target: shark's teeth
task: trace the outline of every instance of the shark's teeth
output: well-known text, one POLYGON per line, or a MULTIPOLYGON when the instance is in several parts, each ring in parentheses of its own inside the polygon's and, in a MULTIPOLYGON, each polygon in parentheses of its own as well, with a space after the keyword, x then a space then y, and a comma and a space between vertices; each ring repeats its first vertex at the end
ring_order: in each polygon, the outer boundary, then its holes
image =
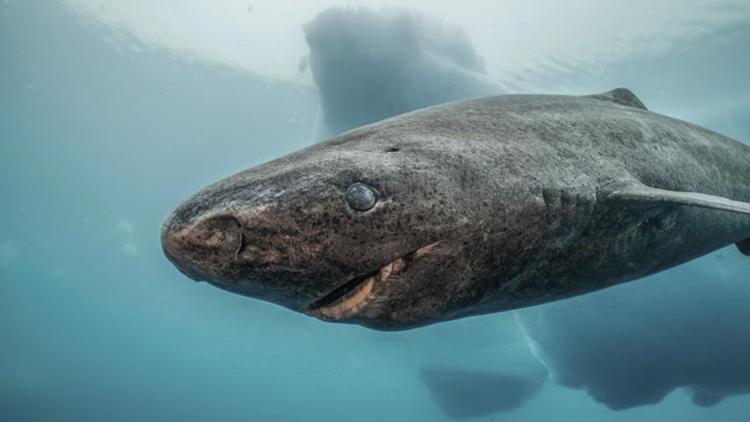
POLYGON ((406 262, 404 258, 399 258, 383 267, 374 275, 367 278, 350 291, 330 305, 318 308, 317 312, 325 317, 336 320, 345 318, 355 314, 366 305, 376 282, 385 282, 393 275, 403 270, 406 266, 406 262))
POLYGON ((354 314, 366 303, 366 299, 370 296, 375 281, 374 277, 368 277, 365 281, 360 284, 357 288, 350 292, 343 298, 333 305, 318 309, 319 313, 328 318, 337 319, 345 318, 354 314))
POLYGON ((398 258, 398 259, 394 261, 391 263, 392 267, 392 273, 398 273, 402 271, 406 266, 406 261, 402 258, 398 258))
POLYGON ((399 258, 394 261, 381 268, 378 273, 378 280, 382 282, 388 280, 391 276, 396 274, 402 271, 406 266, 406 260, 403 258, 399 258))
POLYGON ((384 281, 388 279, 392 273, 394 264, 392 262, 381 268, 378 274, 378 278, 380 281, 384 281))
POLYGON ((354 315, 364 308, 371 297, 376 283, 384 283, 389 281, 392 277, 406 269, 407 263, 415 259, 431 253, 438 242, 434 242, 389 263, 369 275, 354 279, 343 285, 327 296, 313 304, 307 314, 331 320, 341 320, 354 315), (323 302, 326 306, 320 306, 323 302))

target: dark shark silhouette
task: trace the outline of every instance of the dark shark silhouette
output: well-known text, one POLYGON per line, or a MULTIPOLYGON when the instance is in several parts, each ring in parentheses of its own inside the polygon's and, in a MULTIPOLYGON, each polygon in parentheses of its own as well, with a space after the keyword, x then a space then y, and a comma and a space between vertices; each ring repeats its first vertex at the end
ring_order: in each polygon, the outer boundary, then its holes
POLYGON ((546 375, 540 374, 536 377, 499 374, 452 369, 443 369, 431 368, 420 370, 420 377, 445 414, 455 419, 485 416, 497 413, 511 411, 519 407, 525 402, 533 398, 543 385, 546 375))
POLYGON ((468 36, 463 30, 417 12, 398 9, 373 10, 365 8, 340 8, 334 7, 322 12, 303 28, 310 51, 307 60, 318 89, 322 112, 317 133, 320 140, 356 127, 420 108, 456 100, 505 93, 500 87, 485 76, 484 60, 477 54, 468 36))

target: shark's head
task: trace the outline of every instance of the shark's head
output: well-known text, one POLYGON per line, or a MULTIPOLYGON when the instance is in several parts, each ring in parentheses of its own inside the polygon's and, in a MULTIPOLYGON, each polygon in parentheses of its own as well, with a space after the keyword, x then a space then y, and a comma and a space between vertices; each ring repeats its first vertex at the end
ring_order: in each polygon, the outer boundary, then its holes
POLYGON ((476 262, 486 258, 481 247, 466 247, 484 235, 481 230, 487 211, 495 206, 466 190, 479 184, 480 175, 452 169, 444 154, 422 148, 412 139, 375 132, 366 127, 227 178, 198 193, 177 208, 163 225, 162 242, 166 256, 186 275, 236 293, 268 301, 329 321, 356 323, 378 329, 405 329, 457 317, 481 297, 482 287, 477 285, 476 262))

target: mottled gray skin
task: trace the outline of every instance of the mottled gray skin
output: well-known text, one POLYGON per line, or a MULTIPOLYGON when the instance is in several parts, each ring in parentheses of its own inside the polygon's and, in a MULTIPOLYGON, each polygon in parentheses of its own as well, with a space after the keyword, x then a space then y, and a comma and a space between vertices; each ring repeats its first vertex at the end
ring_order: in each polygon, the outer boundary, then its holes
POLYGON ((750 147, 697 126, 638 108, 639 102, 625 89, 601 96, 498 96, 452 103, 420 110, 347 132, 335 138, 230 177, 198 193, 180 206, 163 226, 163 246, 168 257, 186 274, 240 294, 262 299, 322 318, 385 330, 404 329, 462 317, 519 308, 578 295, 642 277, 692 259, 726 245, 750 238, 750 216, 680 205, 631 203, 607 199, 614 187, 633 182, 665 189, 719 195, 739 201, 750 201, 750 147), (320 315, 321 298, 340 295, 336 288, 402 257, 407 268, 382 283, 376 282, 365 299, 343 318, 320 315), (341 197, 353 182, 367 183, 377 191, 378 203, 367 212, 353 211, 341 197))

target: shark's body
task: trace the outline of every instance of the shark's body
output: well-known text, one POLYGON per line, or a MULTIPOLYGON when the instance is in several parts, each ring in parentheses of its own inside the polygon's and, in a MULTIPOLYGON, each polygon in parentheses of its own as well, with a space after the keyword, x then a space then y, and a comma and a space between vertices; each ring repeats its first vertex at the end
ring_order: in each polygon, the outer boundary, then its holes
POLYGON ((413 112, 354 130, 326 142, 228 178, 191 198, 165 223, 163 238, 166 254, 186 273, 236 292, 275 302, 328 320, 358 323, 378 329, 402 329, 460 317, 523 307, 597 290, 669 268, 731 243, 750 254, 750 147, 713 132, 648 111, 631 92, 622 89, 596 96, 498 96, 447 104, 413 112), (371 209, 357 211, 347 199, 353 184, 370 187, 377 201, 371 209))

